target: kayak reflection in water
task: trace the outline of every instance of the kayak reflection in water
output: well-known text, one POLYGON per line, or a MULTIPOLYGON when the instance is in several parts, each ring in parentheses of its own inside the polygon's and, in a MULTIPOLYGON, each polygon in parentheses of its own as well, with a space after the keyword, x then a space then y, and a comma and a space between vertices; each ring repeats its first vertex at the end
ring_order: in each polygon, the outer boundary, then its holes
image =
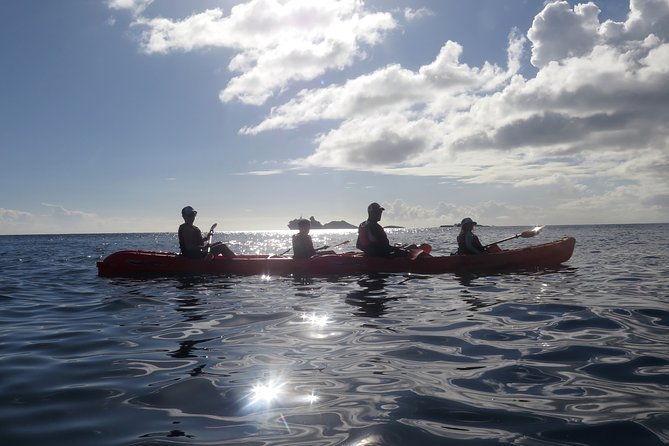
POLYGON ((204 238, 199 228, 193 224, 197 213, 191 206, 187 206, 182 209, 182 216, 185 222, 179 226, 178 233, 180 249, 182 254, 187 257, 195 259, 203 258, 210 254, 213 256, 220 255, 228 257, 234 257, 235 255, 226 245, 220 242, 209 244, 208 240, 213 234, 213 227, 204 238))
POLYGON ((309 233, 311 225, 309 220, 301 219, 298 223, 299 233, 292 235, 292 247, 294 255, 292 256, 295 258, 308 258, 316 254, 316 250, 314 249, 312 239, 309 233))
POLYGON ((474 227, 478 223, 467 217, 461 221, 461 230, 457 237, 458 246, 458 250, 457 254, 462 255, 478 255, 488 253, 500 252, 500 248, 496 245, 492 245, 486 248, 481 243, 478 237, 473 232, 474 227))
POLYGON ((391 246, 385 231, 382 226, 378 223, 381 219, 382 213, 385 209, 375 202, 368 205, 368 219, 359 225, 356 247, 369 256, 384 257, 388 258, 393 257, 405 257, 409 252, 405 249, 391 246))

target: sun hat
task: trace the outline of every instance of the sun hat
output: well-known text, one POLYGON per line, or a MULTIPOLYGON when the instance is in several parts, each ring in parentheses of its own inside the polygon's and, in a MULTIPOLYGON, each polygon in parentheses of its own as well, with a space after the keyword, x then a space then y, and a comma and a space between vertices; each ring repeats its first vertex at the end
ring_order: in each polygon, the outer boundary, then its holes
POLYGON ((463 226, 467 224, 477 225, 477 222, 473 221, 471 218, 467 217, 461 221, 461 226, 463 226))

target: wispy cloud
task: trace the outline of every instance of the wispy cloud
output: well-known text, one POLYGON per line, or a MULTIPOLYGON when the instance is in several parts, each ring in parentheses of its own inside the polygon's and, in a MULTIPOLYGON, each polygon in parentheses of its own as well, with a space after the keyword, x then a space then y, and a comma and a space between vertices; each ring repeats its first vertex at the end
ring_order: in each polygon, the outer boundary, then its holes
POLYGON ((129 11, 135 15, 141 14, 154 0, 107 0, 107 4, 110 9, 117 10, 125 10, 129 11))
POLYGON ((78 220, 89 220, 97 218, 96 214, 82 211, 74 210, 67 209, 61 205, 58 204, 42 203, 42 206, 46 207, 50 211, 49 214, 54 217, 67 219, 78 220))

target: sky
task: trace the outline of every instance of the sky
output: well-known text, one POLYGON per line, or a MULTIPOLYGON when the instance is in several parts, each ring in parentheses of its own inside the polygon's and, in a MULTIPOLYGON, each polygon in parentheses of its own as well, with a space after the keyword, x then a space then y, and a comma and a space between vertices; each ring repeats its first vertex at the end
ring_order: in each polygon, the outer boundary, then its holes
POLYGON ((386 208, 381 225, 429 227, 455 223, 468 216, 486 225, 650 223, 669 221, 669 0, 596 0, 589 2, 525 0, 61 0, 4 0, 0 5, 0 234, 142 232, 177 231, 182 206, 195 207, 201 229, 217 221, 219 231, 287 229, 289 219, 314 216, 323 223, 338 219, 357 224, 366 219, 367 204, 376 201, 386 208))

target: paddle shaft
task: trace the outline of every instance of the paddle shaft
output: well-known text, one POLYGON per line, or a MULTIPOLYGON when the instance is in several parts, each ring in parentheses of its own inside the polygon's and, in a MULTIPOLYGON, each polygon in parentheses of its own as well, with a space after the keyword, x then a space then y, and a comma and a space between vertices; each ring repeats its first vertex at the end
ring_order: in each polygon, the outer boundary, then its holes
POLYGON ((332 246, 325 245, 321 247, 315 249, 315 251, 317 251, 329 248, 334 248, 345 244, 350 243, 350 240, 347 240, 332 246))
POLYGON ((545 226, 537 226, 529 230, 524 231, 515 235, 495 242, 484 246, 484 249, 494 245, 520 237, 527 238, 533 237, 537 235, 542 231, 545 226))
MULTIPOLYGON (((336 247, 349 243, 350 243, 350 240, 347 240, 332 246, 333 248, 336 247)), ((285 251, 279 254, 279 256, 282 256, 286 254, 293 249, 291 248, 293 247, 289 248, 285 251)), ((325 249, 331 247, 326 245, 315 249, 315 251, 317 251, 325 249)))
POLYGON ((214 233, 214 231, 217 225, 217 223, 215 223, 211 226, 207 239, 207 253, 209 254, 211 250, 211 243, 214 233))
POLYGON ((490 244, 485 245, 484 248, 487 248, 493 245, 501 243, 507 241, 517 238, 518 238, 522 235, 521 234, 517 234, 515 235, 510 237, 494 242, 490 244))

